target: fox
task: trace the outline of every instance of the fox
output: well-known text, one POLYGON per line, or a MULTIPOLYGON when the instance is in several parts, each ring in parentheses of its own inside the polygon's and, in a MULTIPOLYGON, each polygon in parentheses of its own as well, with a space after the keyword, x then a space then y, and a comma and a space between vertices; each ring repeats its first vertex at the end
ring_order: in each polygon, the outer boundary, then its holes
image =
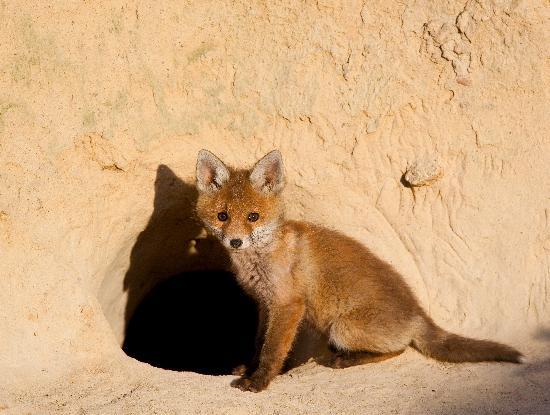
POLYGON ((238 169, 226 166, 220 159, 208 150, 198 152, 196 167, 196 184, 198 191, 196 213, 208 231, 216 237, 227 250, 236 279, 244 291, 256 301, 259 313, 255 356, 249 364, 237 367, 232 374, 240 376, 230 384, 244 391, 257 392, 264 390, 281 371, 301 324, 307 322, 326 336, 331 353, 327 365, 336 369, 382 361, 399 355, 409 346, 426 356, 444 362, 470 362, 495 361, 523 363, 524 355, 512 347, 492 341, 467 338, 449 332, 438 326, 424 310, 403 277, 388 263, 375 255, 360 242, 335 230, 312 223, 286 219, 282 192, 286 182, 281 151, 272 150, 248 169, 238 169))

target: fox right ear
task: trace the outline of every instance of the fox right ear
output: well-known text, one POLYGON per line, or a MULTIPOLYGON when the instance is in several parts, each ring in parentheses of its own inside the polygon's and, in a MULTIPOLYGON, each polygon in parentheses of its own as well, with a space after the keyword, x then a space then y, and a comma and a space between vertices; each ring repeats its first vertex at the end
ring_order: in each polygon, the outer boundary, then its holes
POLYGON ((197 188, 202 192, 212 192, 216 191, 222 187, 224 183, 228 180, 230 175, 229 171, 222 161, 212 153, 204 149, 199 151, 197 159, 196 172, 197 188))
POLYGON ((281 153, 277 150, 273 150, 260 160, 259 160, 253 168, 249 177, 253 187, 260 191, 268 194, 271 193, 279 193, 283 188, 285 184, 284 179, 283 162, 281 153))

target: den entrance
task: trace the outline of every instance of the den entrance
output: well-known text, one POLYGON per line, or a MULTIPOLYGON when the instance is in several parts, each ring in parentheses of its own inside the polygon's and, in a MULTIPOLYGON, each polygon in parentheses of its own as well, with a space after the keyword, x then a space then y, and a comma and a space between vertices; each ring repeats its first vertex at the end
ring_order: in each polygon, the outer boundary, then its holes
MULTIPOLYGON (((243 292, 228 269, 229 259, 224 248, 214 239, 203 234, 202 225, 193 214, 198 194, 195 186, 180 179, 168 166, 159 165, 154 185, 153 211, 145 227, 133 242, 130 252, 130 263, 121 281, 117 278, 106 279, 100 291, 100 298, 112 325, 123 346, 123 350, 130 356, 160 368, 217 375, 230 373, 235 366, 249 362, 253 354, 257 315, 255 303, 243 292)), ((126 258, 128 250, 121 250, 120 258, 126 258)))
POLYGON ((257 324, 257 313, 255 303, 245 295, 237 284, 232 274, 226 271, 199 271, 178 274, 160 283, 149 292, 137 307, 127 326, 123 349, 129 356, 157 367, 171 370, 188 371, 212 375, 230 374, 232 369, 238 365, 249 362, 254 352, 254 341, 257 324))

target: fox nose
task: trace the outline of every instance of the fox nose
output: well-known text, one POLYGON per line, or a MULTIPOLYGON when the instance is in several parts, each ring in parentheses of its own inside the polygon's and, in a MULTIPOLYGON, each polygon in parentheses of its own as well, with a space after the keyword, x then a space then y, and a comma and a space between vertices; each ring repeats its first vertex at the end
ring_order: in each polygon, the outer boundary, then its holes
POLYGON ((242 240, 240 239, 234 239, 230 240, 230 245, 234 248, 239 248, 242 244, 242 240))

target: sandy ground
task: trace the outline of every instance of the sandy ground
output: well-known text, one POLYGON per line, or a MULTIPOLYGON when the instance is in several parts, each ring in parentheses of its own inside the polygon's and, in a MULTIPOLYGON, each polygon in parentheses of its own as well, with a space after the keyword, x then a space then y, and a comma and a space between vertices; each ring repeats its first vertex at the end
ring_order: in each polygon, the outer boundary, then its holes
POLYGON ((503 364, 445 364, 426 359, 412 350, 393 360, 376 364, 337 370, 326 368, 311 361, 278 377, 266 391, 258 394, 239 391, 229 386, 232 376, 210 376, 161 370, 128 358, 122 360, 117 356, 96 364, 90 364, 73 370, 70 374, 45 385, 36 385, 23 391, 0 394, 0 403, 5 414, 43 414, 56 413, 79 414, 373 414, 377 413, 408 414, 548 414, 550 410, 550 359, 542 344, 538 343, 539 351, 529 349, 530 362, 523 365, 503 364))

